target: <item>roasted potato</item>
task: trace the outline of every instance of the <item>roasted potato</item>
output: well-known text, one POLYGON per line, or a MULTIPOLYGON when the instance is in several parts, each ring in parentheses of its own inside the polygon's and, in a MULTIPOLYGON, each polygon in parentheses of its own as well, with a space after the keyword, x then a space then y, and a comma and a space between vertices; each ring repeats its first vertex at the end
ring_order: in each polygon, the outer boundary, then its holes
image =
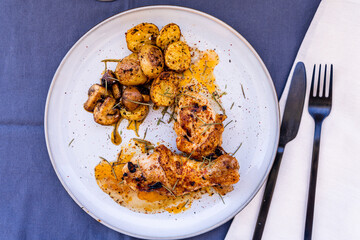
POLYGON ((175 98, 178 92, 178 79, 175 74, 174 72, 163 72, 152 83, 150 90, 150 96, 153 103, 158 106, 169 106, 173 104, 175 100, 175 98))
POLYGON ((180 72, 187 70, 190 66, 191 60, 191 56, 189 48, 187 44, 181 41, 178 41, 173 43, 168 46, 165 52, 165 63, 167 67, 175 71, 180 72))
POLYGON ((132 85, 138 85, 146 83, 148 79, 141 69, 140 64, 137 53, 133 53, 121 60, 117 65, 115 70, 115 74, 117 78, 121 84, 129 86, 132 85))
POLYGON ((125 109, 127 108, 122 108, 120 111, 121 116, 129 120, 133 120, 140 121, 144 119, 147 115, 149 111, 149 106, 145 105, 141 105, 134 110, 135 111, 129 111, 125 109))
POLYGON ((123 92, 122 98, 122 102, 125 107, 127 111, 133 111, 140 105, 136 102, 143 102, 143 97, 139 90, 136 87, 132 86, 128 86, 123 92))
POLYGON ((142 45, 148 44, 155 45, 156 43, 156 39, 159 34, 159 30, 157 26, 153 24, 149 23, 141 23, 130 29, 125 33, 127 45, 128 49, 133 52, 138 52, 140 49, 142 45))
POLYGON ((156 45, 162 49, 165 49, 168 45, 172 43, 180 40, 181 32, 179 26, 173 23, 170 23, 162 28, 160 31, 160 33, 156 39, 156 45))
POLYGON ((143 72, 147 77, 151 78, 155 78, 163 71, 164 65, 164 59, 162 51, 157 47, 152 45, 142 45, 138 54, 140 62, 140 65, 143 72))

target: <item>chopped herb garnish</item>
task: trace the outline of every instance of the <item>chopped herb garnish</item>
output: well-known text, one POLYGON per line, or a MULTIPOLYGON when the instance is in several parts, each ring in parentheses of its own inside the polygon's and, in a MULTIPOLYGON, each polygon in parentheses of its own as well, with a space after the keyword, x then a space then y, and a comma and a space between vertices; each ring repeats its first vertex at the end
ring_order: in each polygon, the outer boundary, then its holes
POLYGON ((179 180, 178 178, 174 185, 172 189, 173 192, 179 180))
POLYGON ((244 90, 243 85, 241 83, 241 88, 244 99, 246 99, 245 93, 244 90))
POLYGON ((136 136, 140 137, 139 136, 138 131, 137 121, 134 121, 135 129, 136 136))
POLYGON ((111 108, 114 109, 118 106, 121 105, 121 102, 120 102, 116 104, 111 108))
POLYGON ((230 108, 230 110, 233 108, 234 104, 234 102, 233 102, 230 108))
POLYGON ((222 111, 225 116, 225 110, 216 98, 215 94, 213 92, 212 97, 213 99, 218 105, 222 111))
POLYGON ((158 126, 160 123, 161 122, 165 124, 165 122, 159 118, 157 124, 158 126))
POLYGON ((147 132, 148 128, 145 129, 147 130, 145 130, 143 139, 147 138, 146 137, 147 132))
POLYGON ((108 165, 109 163, 109 167, 110 165, 113 174, 116 180, 118 180, 117 176, 113 168, 113 166, 114 165, 110 164, 110 162, 108 161, 104 158, 100 156, 99 157, 99 158, 106 162, 108 165))
POLYGON ((70 147, 70 146, 74 140, 74 138, 69 142, 68 146, 70 147))
POLYGON ((223 95, 227 95, 227 92, 222 92, 219 96, 220 99, 223 95))
POLYGON ((169 189, 169 188, 164 185, 161 186, 163 187, 168 191, 175 197, 177 196, 169 189))
POLYGON ((131 138, 134 140, 141 143, 148 145, 152 145, 152 143, 146 140, 137 138, 131 138))
POLYGON ((101 60, 101 62, 119 62, 122 60, 120 59, 103 59, 105 60, 101 60))
POLYGON ((182 207, 183 208, 188 204, 189 200, 189 198, 182 207))
POLYGON ((235 151, 235 152, 230 155, 233 156, 234 156, 237 151, 239 150, 242 145, 242 142, 235 151))
POLYGON ((230 124, 230 123, 234 121, 232 120, 230 121, 223 127, 226 128, 226 126, 230 124))
POLYGON ((147 103, 145 103, 141 102, 128 99, 125 100, 127 101, 138 104, 142 105, 146 105, 151 106, 151 104, 147 103))

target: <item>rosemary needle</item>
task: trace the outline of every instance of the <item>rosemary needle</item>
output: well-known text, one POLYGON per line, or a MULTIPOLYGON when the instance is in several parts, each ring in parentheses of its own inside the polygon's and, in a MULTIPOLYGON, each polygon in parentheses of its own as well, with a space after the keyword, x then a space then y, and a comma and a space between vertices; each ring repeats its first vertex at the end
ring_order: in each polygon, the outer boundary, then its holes
POLYGON ((108 165, 109 163, 109 165, 111 168, 113 174, 116 180, 118 180, 117 176, 113 168, 112 164, 110 164, 110 162, 104 158, 100 156, 99 157, 99 158, 106 162, 108 165))
POLYGON ((242 142, 235 151, 235 152, 230 155, 233 156, 234 156, 237 151, 239 150, 242 145, 242 142))
POLYGON ((70 147, 70 146, 74 140, 74 138, 69 142, 68 146, 70 147))
POLYGON ((227 125, 228 125, 232 122, 234 121, 232 120, 228 122, 224 127, 224 129, 225 129, 227 125))

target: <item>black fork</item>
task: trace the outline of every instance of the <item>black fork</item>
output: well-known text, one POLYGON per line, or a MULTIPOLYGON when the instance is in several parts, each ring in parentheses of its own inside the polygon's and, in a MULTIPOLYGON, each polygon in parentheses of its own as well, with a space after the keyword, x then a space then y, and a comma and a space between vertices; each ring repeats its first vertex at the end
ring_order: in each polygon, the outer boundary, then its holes
POLYGON ((326 82, 327 64, 325 66, 323 86, 321 89, 321 64, 319 67, 318 82, 317 87, 317 91, 314 90, 315 75, 316 65, 314 65, 312 80, 309 99, 308 110, 310 114, 313 118, 315 122, 315 128, 312 160, 310 178, 310 183, 309 187, 307 208, 304 240, 310 240, 312 237, 313 220, 314 212, 316 185, 319 156, 321 129, 323 121, 331 112, 332 100, 333 69, 332 63, 330 69, 330 73, 329 88, 328 95, 326 95, 326 82))

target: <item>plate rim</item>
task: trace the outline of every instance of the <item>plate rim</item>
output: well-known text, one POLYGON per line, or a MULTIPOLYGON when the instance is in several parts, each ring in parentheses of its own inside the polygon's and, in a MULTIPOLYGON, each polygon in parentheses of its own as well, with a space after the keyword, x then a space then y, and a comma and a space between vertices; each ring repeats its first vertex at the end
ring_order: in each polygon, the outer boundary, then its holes
MULTIPOLYGON (((271 89, 274 95, 277 114, 277 126, 275 146, 278 146, 280 134, 280 108, 277 93, 271 76, 266 66, 259 55, 249 42, 237 31, 225 22, 207 13, 192 8, 173 5, 149 5, 151 6, 146 6, 129 9, 111 16, 100 22, 91 28, 75 42, 62 59, 54 74, 50 84, 46 100, 44 115, 44 132, 47 150, 53 169, 65 190, 80 208, 96 220, 98 220, 96 215, 86 209, 72 192, 60 175, 59 171, 56 168, 49 141, 48 128, 48 114, 50 98, 54 88, 55 82, 63 65, 68 57, 81 42, 91 33, 103 25, 112 20, 121 16, 144 10, 161 9, 179 10, 199 15, 218 23, 230 31, 245 44, 259 62, 267 78, 270 83, 271 89)), ((154 239, 177 239, 197 236, 212 230, 222 225, 232 219, 250 203, 264 184, 268 176, 273 165, 277 148, 274 148, 271 158, 271 161, 259 185, 250 197, 248 202, 243 206, 223 220, 212 226, 186 235, 180 235, 172 237, 155 237, 142 235, 134 233, 121 229, 119 229, 104 221, 101 221, 100 223, 113 230, 130 236, 145 239, 149 238, 154 239)))

